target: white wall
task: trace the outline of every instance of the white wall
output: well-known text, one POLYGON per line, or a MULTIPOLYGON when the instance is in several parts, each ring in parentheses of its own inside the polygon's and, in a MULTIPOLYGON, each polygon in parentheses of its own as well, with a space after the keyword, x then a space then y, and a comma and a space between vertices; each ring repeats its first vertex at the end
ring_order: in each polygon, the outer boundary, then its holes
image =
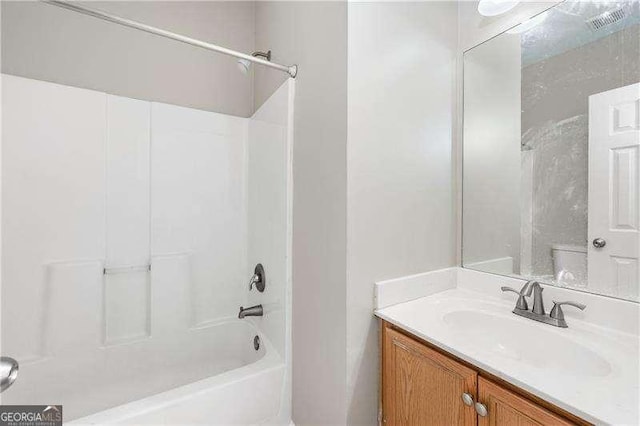
MULTIPOLYGON (((256 46, 272 49, 275 58, 284 63, 298 63, 300 70, 296 80, 293 163, 294 192, 293 201, 293 384, 293 420, 297 425, 346 424, 346 381, 345 377, 346 337, 346 189, 347 5, 343 2, 287 2, 267 1, 256 3, 256 46)), ((268 81, 256 76, 256 93, 264 97, 278 87, 283 78, 281 74, 268 81)))
POLYGON ((462 180, 463 114, 463 52, 498 35, 512 27, 536 15, 558 3, 558 0, 547 0, 543 1, 527 1, 519 3, 514 9, 502 15, 491 17, 484 17, 477 12, 477 1, 462 1, 458 3, 458 41, 456 119, 454 143, 455 175, 456 216, 457 230, 456 234, 457 250, 457 263, 462 264, 462 240, 463 236, 462 221, 462 180))
MULTIPOLYGON (((450 3, 352 4, 349 8, 360 7, 361 21, 348 17, 354 33, 350 43, 350 76, 349 125, 358 135, 353 147, 349 146, 349 214, 354 213, 349 230, 354 236, 354 254, 349 253, 350 268, 349 285, 345 282, 346 266, 346 126, 346 54, 347 26, 346 5, 339 3, 258 2, 256 6, 256 46, 270 47, 283 63, 299 63, 296 102, 294 164, 294 197, 293 420, 298 424, 375 424, 377 411, 377 334, 372 327, 372 290, 373 280, 452 265, 454 261, 451 148, 456 38, 456 6, 450 3), (381 54, 396 67, 385 67, 381 54), (353 104, 352 95, 360 97, 353 104)), ((255 74, 256 106, 285 78, 268 70, 259 70, 255 74)))
MULTIPOLYGON (((134 98, 168 103, 246 117, 252 116, 253 108, 252 75, 245 76, 237 71, 236 59, 212 52, 35 1, 2 1, 2 72, 15 75, 101 91, 134 98)), ((90 2, 92 7, 175 32, 251 54, 254 49, 254 1, 105 1, 90 2)))
POLYGON ((521 125, 521 61, 520 34, 507 34, 478 46, 464 55, 464 178, 463 255, 464 265, 483 270, 495 269, 497 262, 472 266, 471 264, 509 258, 512 267, 501 272, 506 273, 517 273, 519 269, 520 248, 521 184, 521 125))
POLYGON ((455 63, 457 44, 457 5, 453 2, 349 2, 348 137, 348 240, 347 331, 348 425, 371 425, 377 422, 379 356, 377 323, 372 315, 374 281, 452 266, 455 262, 455 225, 453 203, 452 133, 454 125, 455 63))

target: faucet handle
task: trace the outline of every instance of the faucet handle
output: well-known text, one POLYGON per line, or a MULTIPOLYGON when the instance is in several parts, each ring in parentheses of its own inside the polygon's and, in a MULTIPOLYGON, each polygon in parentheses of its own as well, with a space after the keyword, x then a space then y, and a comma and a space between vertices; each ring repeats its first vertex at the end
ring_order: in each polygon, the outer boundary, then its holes
POLYGON ((524 288, 520 291, 514 289, 510 287, 504 286, 502 286, 501 289, 503 291, 516 293, 519 296, 516 304, 516 308, 522 310, 528 310, 528 306, 527 302, 525 298, 524 288))
POLYGON ((260 281, 260 277, 258 274, 254 274, 251 278, 249 284, 249 290, 251 291, 253 288, 254 284, 261 282, 260 281))
POLYGON ((550 313, 550 317, 559 320, 564 320, 564 314, 561 305, 567 305, 575 307, 583 311, 586 307, 586 305, 580 303, 568 301, 560 302, 553 301, 554 305, 550 313))
POLYGON ((265 289, 266 279, 264 267, 260 264, 256 264, 254 271, 254 275, 251 278, 249 284, 249 291, 251 291, 255 283, 255 286, 259 292, 264 292, 265 289))

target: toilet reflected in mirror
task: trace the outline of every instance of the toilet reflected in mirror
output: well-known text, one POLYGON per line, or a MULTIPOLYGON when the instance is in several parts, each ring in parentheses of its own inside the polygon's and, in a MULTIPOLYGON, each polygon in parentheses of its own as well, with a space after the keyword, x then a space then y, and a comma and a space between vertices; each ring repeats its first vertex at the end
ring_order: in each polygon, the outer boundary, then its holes
POLYGON ((555 282, 561 285, 565 285, 575 287, 586 287, 587 283, 587 248, 582 246, 555 244, 552 247, 552 252, 554 275, 555 282))

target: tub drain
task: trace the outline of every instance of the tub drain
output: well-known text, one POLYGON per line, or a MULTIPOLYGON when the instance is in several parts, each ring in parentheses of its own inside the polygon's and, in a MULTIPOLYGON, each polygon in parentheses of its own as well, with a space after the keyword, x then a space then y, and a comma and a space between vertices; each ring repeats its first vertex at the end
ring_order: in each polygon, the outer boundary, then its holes
POLYGON ((253 344, 254 348, 256 351, 259 350, 260 346, 260 339, 258 335, 256 335, 253 340, 253 344))

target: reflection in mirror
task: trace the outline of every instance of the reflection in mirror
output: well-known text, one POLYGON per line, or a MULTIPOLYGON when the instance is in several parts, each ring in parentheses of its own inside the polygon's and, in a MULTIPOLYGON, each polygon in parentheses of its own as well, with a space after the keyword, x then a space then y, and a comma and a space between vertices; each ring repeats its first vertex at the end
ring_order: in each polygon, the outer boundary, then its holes
POLYGON ((547 283, 638 301, 640 285, 640 170, 640 2, 573 2, 567 1, 466 52, 464 58, 463 236, 463 265, 468 268, 504 275, 514 275, 547 283))

